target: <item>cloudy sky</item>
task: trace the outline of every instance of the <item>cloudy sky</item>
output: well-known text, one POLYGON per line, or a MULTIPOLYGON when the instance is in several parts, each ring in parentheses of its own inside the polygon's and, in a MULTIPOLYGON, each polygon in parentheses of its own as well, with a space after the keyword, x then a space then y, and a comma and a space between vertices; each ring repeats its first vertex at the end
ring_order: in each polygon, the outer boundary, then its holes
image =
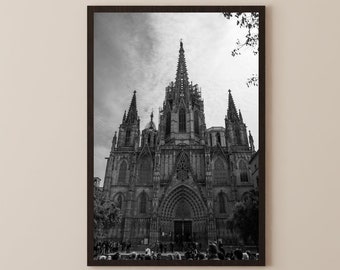
POLYGON ((175 79, 180 39, 183 40, 189 79, 202 88, 202 95, 205 107, 205 116, 207 128, 214 126, 224 126, 224 120, 227 110, 228 89, 231 89, 237 109, 241 109, 244 121, 253 134, 256 150, 258 145, 258 87, 246 87, 246 80, 253 74, 258 74, 258 58, 248 49, 243 50, 240 56, 232 57, 231 52, 236 46, 237 39, 244 40, 245 30, 237 27, 235 19, 228 20, 218 13, 96 13, 94 19, 94 174, 104 180, 106 162, 105 157, 109 156, 113 134, 117 131, 121 122, 124 110, 128 110, 133 91, 137 90, 137 102, 138 112, 141 119, 141 130, 149 121, 152 108, 155 113, 154 120, 158 128, 158 110, 162 105, 165 95, 165 87, 175 79))

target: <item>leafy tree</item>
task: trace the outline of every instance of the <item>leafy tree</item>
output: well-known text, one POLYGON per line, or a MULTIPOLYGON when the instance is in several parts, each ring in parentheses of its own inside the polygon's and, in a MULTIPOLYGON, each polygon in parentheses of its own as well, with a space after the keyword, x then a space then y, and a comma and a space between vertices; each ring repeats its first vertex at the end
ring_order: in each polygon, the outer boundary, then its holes
POLYGON ((114 204, 111 200, 107 199, 101 188, 94 184, 94 234, 95 240, 106 238, 108 229, 112 227, 116 224, 120 223, 121 219, 120 209, 114 204))
POLYGON ((242 201, 236 203, 234 207, 233 211, 229 220, 229 224, 230 224, 234 232, 238 234, 244 244, 253 244, 257 245, 258 243, 259 223, 258 225, 259 218, 258 220, 259 209, 258 211, 259 203, 259 198, 258 191, 253 189, 247 193, 242 201))
MULTIPOLYGON (((247 33, 242 41, 238 39, 236 42, 236 47, 231 53, 232 56, 236 56, 241 55, 241 50, 244 48, 250 48, 255 56, 258 54, 259 33, 258 28, 259 30, 259 13, 255 12, 248 13, 242 12, 233 13, 229 12, 223 12, 223 16, 229 20, 232 18, 236 18, 236 23, 239 27, 247 30, 247 33)), ((254 74, 248 78, 246 83, 247 87, 254 86, 258 86, 258 74, 254 74)))

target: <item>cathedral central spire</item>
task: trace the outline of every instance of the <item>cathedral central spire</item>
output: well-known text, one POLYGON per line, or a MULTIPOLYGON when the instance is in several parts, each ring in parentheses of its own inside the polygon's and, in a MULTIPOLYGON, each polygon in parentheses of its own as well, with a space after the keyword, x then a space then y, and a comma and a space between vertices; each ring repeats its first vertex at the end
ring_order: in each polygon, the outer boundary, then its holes
POLYGON ((183 43, 181 39, 180 44, 179 57, 178 62, 176 75, 175 86, 177 90, 179 93, 179 95, 184 97, 186 89, 188 88, 189 82, 186 64, 184 52, 183 43))

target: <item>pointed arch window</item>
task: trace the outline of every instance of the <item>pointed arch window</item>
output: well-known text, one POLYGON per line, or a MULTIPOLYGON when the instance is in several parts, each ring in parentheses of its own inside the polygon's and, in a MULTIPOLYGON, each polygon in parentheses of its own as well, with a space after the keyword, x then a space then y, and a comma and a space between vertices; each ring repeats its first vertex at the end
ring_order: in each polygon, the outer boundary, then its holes
POLYGON ((236 142, 239 146, 240 145, 242 144, 241 135, 240 129, 238 127, 235 129, 236 142))
POLYGON ((139 173, 140 183, 147 184, 152 182, 152 162, 150 158, 143 158, 140 165, 139 173))
POLYGON ((148 134, 148 144, 150 147, 151 141, 151 134, 148 134))
POLYGON ((122 201, 123 203, 122 195, 118 195, 117 202, 117 207, 120 209, 122 209, 122 201))
POLYGON ((126 181, 127 168, 127 164, 126 161, 123 161, 120 166, 119 171, 118 179, 118 183, 125 183, 126 181))
POLYGON ((130 129, 127 129, 125 139, 125 144, 127 147, 130 143, 130 139, 131 133, 130 129))
POLYGON ((140 212, 139 210, 140 214, 146 214, 147 206, 147 196, 145 192, 144 191, 141 193, 140 200, 140 208, 139 206, 140 212))
POLYGON ((223 183, 227 182, 227 171, 225 167, 224 163, 221 158, 218 158, 214 163, 214 168, 213 175, 215 184, 216 183, 223 183))
POLYGON ((221 145, 221 137, 220 133, 216 133, 216 143, 220 145, 221 145))
POLYGON ((213 146, 212 134, 210 132, 210 146, 213 146))
POLYGON ((186 132, 186 113, 184 108, 181 108, 179 111, 179 132, 184 133, 186 132))
POLYGON ((241 160, 239 164, 240 176, 241 183, 242 182, 248 182, 248 171, 246 163, 244 160, 241 160))
POLYGON ((199 118, 198 111, 195 111, 194 116, 194 130, 195 134, 199 135, 199 118))
POLYGON ((166 117, 166 126, 165 135, 168 136, 170 135, 171 129, 171 113, 169 112, 167 112, 166 117))
POLYGON ((226 213, 225 200, 224 194, 221 191, 219 194, 219 211, 221 214, 226 213))

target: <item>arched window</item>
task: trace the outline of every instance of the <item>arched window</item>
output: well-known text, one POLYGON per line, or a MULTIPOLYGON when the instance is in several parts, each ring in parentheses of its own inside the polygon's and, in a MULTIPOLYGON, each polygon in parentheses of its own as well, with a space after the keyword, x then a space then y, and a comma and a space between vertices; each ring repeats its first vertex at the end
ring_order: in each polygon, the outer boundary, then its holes
POLYGON ((130 131, 129 129, 126 131, 125 144, 127 147, 130 143, 130 131))
POLYGON ((241 182, 248 182, 248 171, 247 166, 244 160, 241 160, 239 164, 240 176, 240 178, 241 182))
POLYGON ((210 132, 210 146, 213 146, 212 135, 210 132))
POLYGON ((123 198, 122 200, 122 195, 118 195, 117 202, 117 207, 120 209, 122 209, 122 204, 123 198))
POLYGON ((224 195, 221 191, 219 194, 219 211, 222 215, 222 213, 226 213, 225 200, 224 195))
POLYGON ((150 147, 151 141, 151 134, 148 134, 148 144, 150 147))
POLYGON ((151 183, 152 181, 152 162, 150 158, 143 158, 140 165, 139 174, 139 178, 141 183, 151 183))
POLYGON ((225 166, 221 158, 218 158, 214 163, 214 169, 213 173, 214 181, 215 183, 219 183, 226 182, 227 180, 227 169, 226 171, 225 166))
POLYGON ((216 133, 216 140, 217 144, 221 145, 221 138, 220 133, 216 133))
POLYGON ((171 129, 171 113, 169 112, 167 112, 166 117, 166 128, 165 135, 168 136, 170 135, 171 129))
POLYGON ((195 134, 199 135, 199 118, 198 111, 195 111, 194 116, 194 130, 195 134))
POLYGON ((240 129, 238 127, 235 129, 236 142, 239 146, 240 145, 242 144, 241 135, 240 129))
POLYGON ((145 214, 147 209, 147 196, 145 192, 143 191, 140 196, 140 208, 139 206, 140 212, 139 210, 140 214, 145 214))
POLYGON ((123 161, 120 166, 119 171, 118 179, 118 183, 125 183, 126 181, 127 168, 127 164, 126 161, 123 161))
POLYGON ((184 108, 181 108, 179 111, 179 132, 183 132, 182 133, 186 132, 186 113, 184 108))

